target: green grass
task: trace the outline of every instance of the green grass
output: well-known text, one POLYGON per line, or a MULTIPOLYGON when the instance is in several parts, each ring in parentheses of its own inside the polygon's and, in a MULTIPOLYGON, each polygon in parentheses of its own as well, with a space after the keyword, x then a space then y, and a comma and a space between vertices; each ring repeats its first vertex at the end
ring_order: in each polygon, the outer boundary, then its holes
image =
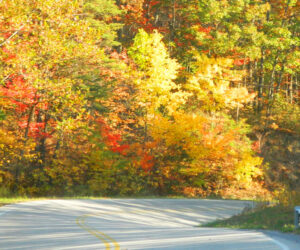
POLYGON ((56 199, 106 199, 114 198, 119 199, 126 199, 124 198, 132 199, 130 198, 139 199, 165 199, 163 198, 170 199, 178 199, 187 198, 183 196, 156 196, 151 196, 113 196, 109 197, 93 196, 61 196, 41 197, 37 197, 31 198, 24 196, 1 197, 0 198, 0 207, 5 205, 23 202, 33 201, 37 200, 56 199))
POLYGON ((284 232, 291 232, 295 233, 300 234, 300 230, 294 230, 294 212, 292 207, 285 207, 278 205, 270 207, 260 208, 253 211, 243 213, 232 217, 227 219, 220 220, 202 225, 200 227, 222 227, 238 229, 259 229, 274 230, 284 232))
POLYGON ((35 198, 19 197, 8 198, 4 197, 5 198, 1 197, 0 197, 0 207, 6 205, 16 203, 28 201, 39 200, 44 199, 46 198, 35 198))

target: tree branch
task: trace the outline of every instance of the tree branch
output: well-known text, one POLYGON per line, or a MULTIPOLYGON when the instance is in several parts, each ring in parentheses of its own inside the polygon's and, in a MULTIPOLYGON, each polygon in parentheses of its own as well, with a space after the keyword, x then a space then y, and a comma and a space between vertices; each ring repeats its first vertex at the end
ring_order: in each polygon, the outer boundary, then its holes
POLYGON ((3 42, 0 44, 0 47, 4 45, 11 39, 15 36, 21 31, 24 26, 23 24, 18 30, 17 30, 9 37, 3 42))

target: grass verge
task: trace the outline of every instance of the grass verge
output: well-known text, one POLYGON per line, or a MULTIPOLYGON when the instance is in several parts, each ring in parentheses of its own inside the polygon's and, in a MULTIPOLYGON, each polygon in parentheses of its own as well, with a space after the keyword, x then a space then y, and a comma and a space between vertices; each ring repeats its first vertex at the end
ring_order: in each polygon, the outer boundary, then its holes
POLYGON ((6 198, 0 197, 0 207, 5 205, 17 203, 22 202, 28 201, 39 200, 38 198, 34 198, 20 197, 6 198))
POLYGON ((180 199, 184 198, 187 199, 186 197, 182 196, 163 196, 165 197, 160 196, 156 196, 152 195, 154 196, 132 196, 134 197, 128 196, 114 196, 108 197, 98 196, 60 196, 42 197, 28 198, 30 197, 23 196, 17 197, 19 196, 11 197, 0 197, 0 207, 6 205, 23 202, 33 201, 37 200, 62 199, 107 199, 113 198, 118 199, 127 199, 125 198, 132 199, 166 199, 164 198, 173 199, 180 199))
POLYGON ((201 227, 217 227, 239 229, 257 229, 274 230, 284 232, 288 232, 293 233, 300 234, 300 229, 295 230, 294 225, 294 212, 292 207, 285 207, 280 205, 276 205, 276 206, 260 208, 253 211, 245 212, 239 215, 237 215, 227 219, 218 220, 207 224, 201 225, 201 227))

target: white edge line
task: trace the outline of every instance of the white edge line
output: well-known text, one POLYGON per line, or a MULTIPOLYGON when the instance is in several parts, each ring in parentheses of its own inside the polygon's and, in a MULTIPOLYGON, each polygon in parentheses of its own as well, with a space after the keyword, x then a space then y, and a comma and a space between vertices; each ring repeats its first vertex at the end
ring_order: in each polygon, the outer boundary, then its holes
POLYGON ((282 248, 282 250, 290 250, 290 248, 279 241, 274 239, 270 237, 269 237, 273 242, 282 248))

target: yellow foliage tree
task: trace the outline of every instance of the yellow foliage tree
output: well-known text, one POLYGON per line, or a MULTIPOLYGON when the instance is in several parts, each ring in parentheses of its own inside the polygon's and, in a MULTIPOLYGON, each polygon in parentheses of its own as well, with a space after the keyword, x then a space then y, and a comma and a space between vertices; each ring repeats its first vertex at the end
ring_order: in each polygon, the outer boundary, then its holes
POLYGON ((157 114, 151 126, 151 135, 157 143, 156 154, 159 155, 161 151, 168 155, 168 158, 164 157, 160 160, 161 168, 161 172, 165 174, 165 178, 174 177, 178 171, 186 177, 191 186, 197 186, 209 192, 220 193, 230 186, 237 188, 245 189, 249 188, 256 179, 262 177, 263 173, 261 167, 262 159, 253 155, 250 142, 245 135, 245 127, 242 123, 238 124, 233 124, 228 117, 219 115, 211 117, 202 113, 191 113, 175 112, 171 120, 157 114))
POLYGON ((196 100, 196 106, 202 110, 213 111, 221 111, 219 110, 238 107, 242 107, 244 103, 247 103, 252 100, 255 96, 254 94, 249 94, 247 88, 239 86, 245 73, 241 70, 236 70, 232 69, 234 60, 226 58, 210 58, 203 54, 195 53, 195 62, 193 63, 194 73, 189 75, 185 88, 193 93, 196 100), (235 87, 230 86, 235 84, 235 87))
POLYGON ((184 103, 186 95, 174 81, 177 76, 177 72, 180 66, 178 62, 170 57, 166 47, 162 41, 162 36, 156 30, 153 34, 149 34, 140 28, 139 32, 134 39, 134 43, 130 49, 129 54, 137 66, 137 80, 135 81, 136 85, 140 91, 140 99, 142 103, 147 106, 148 112, 152 114, 159 108, 163 106, 171 113, 181 104, 184 103))

